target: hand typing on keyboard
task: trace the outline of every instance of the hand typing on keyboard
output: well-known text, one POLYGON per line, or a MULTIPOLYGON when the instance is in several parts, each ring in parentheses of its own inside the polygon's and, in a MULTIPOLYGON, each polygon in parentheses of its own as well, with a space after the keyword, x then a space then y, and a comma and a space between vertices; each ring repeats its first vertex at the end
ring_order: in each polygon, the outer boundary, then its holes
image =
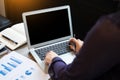
POLYGON ((58 56, 55 52, 51 51, 50 51, 46 53, 45 62, 45 63, 49 65, 50 64, 51 64, 53 58, 57 57, 58 56))
POLYGON ((69 45, 69 41, 65 41, 67 42, 61 42, 63 43, 56 44, 42 48, 34 50, 36 51, 36 52, 39 56, 41 60, 44 60, 46 53, 50 51, 54 51, 54 52, 59 55, 66 54, 64 53, 70 52, 69 45))
MULTIPOLYGON (((83 44, 83 43, 84 42, 79 39, 71 38, 69 42, 69 46, 71 50, 72 50, 76 53, 78 53, 83 44)), ((59 55, 55 52, 51 51, 50 51, 48 52, 47 53, 45 59, 46 64, 51 64, 52 60, 59 55)))
POLYGON ((77 54, 81 48, 83 44, 83 43, 84 42, 79 39, 71 38, 69 44, 70 49, 76 53, 74 54, 77 54))

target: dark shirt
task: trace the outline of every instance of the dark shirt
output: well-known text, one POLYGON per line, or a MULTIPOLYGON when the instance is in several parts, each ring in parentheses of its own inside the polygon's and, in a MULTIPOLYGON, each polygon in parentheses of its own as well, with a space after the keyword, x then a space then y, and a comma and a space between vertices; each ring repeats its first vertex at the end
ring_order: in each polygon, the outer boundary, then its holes
POLYGON ((52 63, 49 68, 49 71, 48 71, 50 75, 53 80, 120 80, 120 10, 118 13, 110 14, 111 15, 102 16, 88 33, 84 41, 84 43, 81 49, 72 63, 68 65, 64 62, 61 58, 57 57, 53 59, 52 63))

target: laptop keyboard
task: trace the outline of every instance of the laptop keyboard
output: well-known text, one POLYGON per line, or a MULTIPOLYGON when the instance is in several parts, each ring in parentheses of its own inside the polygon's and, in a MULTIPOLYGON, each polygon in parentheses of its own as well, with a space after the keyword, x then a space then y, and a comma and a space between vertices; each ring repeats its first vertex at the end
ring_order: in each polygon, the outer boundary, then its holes
POLYGON ((70 52, 69 45, 69 41, 65 42, 58 44, 53 45, 48 47, 42 48, 35 50, 35 51, 39 56, 41 59, 42 60, 44 60, 45 56, 47 52, 52 50, 53 51, 57 53, 59 55, 69 52, 70 52))

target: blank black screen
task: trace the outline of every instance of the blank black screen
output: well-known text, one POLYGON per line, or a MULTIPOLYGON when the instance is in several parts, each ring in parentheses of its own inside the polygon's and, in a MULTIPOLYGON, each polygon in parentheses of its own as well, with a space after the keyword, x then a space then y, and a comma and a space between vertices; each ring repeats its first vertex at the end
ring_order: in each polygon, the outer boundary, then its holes
POLYGON ((34 15, 30 15, 26 17, 27 20, 28 32, 30 39, 30 44, 33 45, 44 42, 55 39, 61 38, 67 36, 71 35, 70 34, 69 22, 68 13, 67 9, 62 9, 64 10, 60 10, 49 12, 36 14, 34 15))

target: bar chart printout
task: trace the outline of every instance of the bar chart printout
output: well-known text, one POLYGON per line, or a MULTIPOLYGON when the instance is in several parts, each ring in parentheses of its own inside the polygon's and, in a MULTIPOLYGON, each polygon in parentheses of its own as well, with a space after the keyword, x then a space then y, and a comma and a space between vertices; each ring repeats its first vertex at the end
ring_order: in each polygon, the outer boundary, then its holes
POLYGON ((9 53, 0 59, 0 80, 40 80, 40 76, 41 78, 44 74, 43 71, 42 73, 38 65, 36 65, 38 64, 28 58, 14 51, 10 52, 12 53, 9 53))

